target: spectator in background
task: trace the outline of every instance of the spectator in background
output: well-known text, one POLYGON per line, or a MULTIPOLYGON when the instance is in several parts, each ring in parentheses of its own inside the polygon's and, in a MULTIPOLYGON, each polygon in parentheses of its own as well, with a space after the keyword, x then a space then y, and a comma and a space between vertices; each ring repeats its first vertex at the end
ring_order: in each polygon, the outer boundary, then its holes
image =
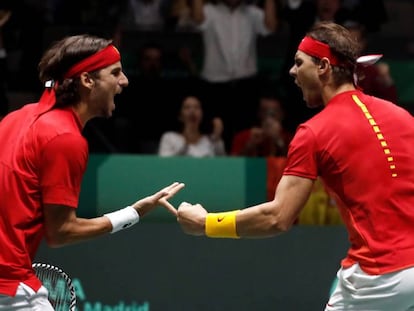
POLYGON ((184 46, 179 47, 178 53, 178 57, 179 61, 181 64, 181 68, 185 69, 186 75, 187 75, 194 78, 199 78, 199 72, 197 64, 193 57, 193 52, 189 46, 188 46, 182 45, 184 46))
MULTIPOLYGON (((135 55, 136 59, 126 71, 132 84, 137 86, 137 88, 126 88, 123 93, 119 95, 117 108, 114 113, 113 124, 115 129, 107 131, 107 135, 112 136, 111 139, 119 152, 132 153, 156 154, 158 150, 158 146, 161 135, 167 130, 174 126, 175 120, 170 117, 176 114, 174 103, 180 100, 185 89, 193 89, 197 83, 192 79, 191 74, 185 75, 178 77, 171 77, 168 72, 169 70, 166 64, 164 47, 159 43, 152 41, 148 41, 143 44, 135 55)), ((183 65, 183 70, 186 70, 185 65, 183 65)))
POLYGON ((342 0, 342 7, 348 11, 353 20, 357 21, 359 24, 363 25, 367 32, 377 32, 381 30, 381 26, 388 21, 388 16, 387 11, 385 5, 385 0, 373 0, 369 1, 363 0, 342 0))
POLYGON ((285 114, 281 99, 273 94, 265 92, 260 95, 257 111, 257 120, 255 125, 237 132, 233 137, 230 154, 233 156, 258 157, 266 157, 267 175, 266 187, 268 200, 272 198, 274 194, 274 190, 282 176, 286 163, 287 148, 293 135, 287 132, 283 125, 285 114))
POLYGON ((138 53, 138 57, 137 64, 138 74, 143 78, 151 80, 153 79, 157 79, 163 76, 164 72, 163 63, 163 58, 164 54, 163 50, 161 46, 155 42, 148 42, 144 44, 138 53))
POLYGON ((206 96, 205 106, 207 115, 221 117, 226 125, 225 140, 228 146, 235 131, 246 126, 249 118, 255 111, 251 104, 257 100, 259 83, 257 61, 257 37, 269 35, 276 30, 277 24, 275 0, 265 0, 263 8, 243 0, 220 0, 215 3, 198 0, 192 0, 191 5, 191 16, 202 36, 204 49, 203 54, 202 67, 200 75, 203 82, 206 96), (237 119, 233 116, 237 110, 237 119))
POLYGON ((7 94, 7 85, 6 87, 7 79, 7 52, 6 47, 4 43, 3 34, 2 30, 8 21, 11 15, 11 10, 5 7, 0 6, 0 120, 8 113, 9 109, 9 104, 7 94))
POLYGON ((222 156, 226 155, 224 143, 222 138, 223 126, 222 121, 218 118, 213 119, 213 130, 209 136, 203 128, 203 111, 201 102, 199 98, 195 96, 188 95, 183 99, 178 118, 180 124, 178 131, 167 131, 161 136, 158 154, 161 156, 182 156, 203 157, 222 156))
POLYGON ((174 0, 171 10, 171 15, 174 20, 175 30, 178 32, 196 32, 196 24, 191 16, 191 6, 190 1, 186 0, 174 0))
POLYGON ((243 0, 220 0, 215 4, 207 2, 204 5, 203 0, 192 0, 192 16, 203 36, 205 53, 203 62, 202 77, 206 80, 212 82, 224 82, 251 77, 257 74, 257 59, 256 40, 259 35, 268 35, 276 30, 277 23, 276 14, 276 8, 274 0, 266 0, 264 10, 252 4, 249 4, 243 0))
POLYGON ((137 30, 142 31, 164 31, 166 27, 171 11, 172 4, 172 0, 128 0, 127 4, 126 9, 123 14, 121 21, 121 27, 124 28, 137 30))
POLYGON ((117 108, 114 113, 113 123, 114 131, 108 131, 108 136, 112 132, 113 136, 112 140, 119 152, 134 153, 156 153, 158 141, 160 136, 168 124, 170 117, 174 110, 170 108, 168 96, 171 96, 171 91, 164 76, 164 51, 160 44, 150 41, 144 43, 133 57, 130 67, 125 70, 128 75, 130 80, 137 88, 127 88, 119 96, 117 108), (150 118, 153 122, 148 122, 150 118))
MULTIPOLYGON (((356 72, 357 76, 357 84, 365 93, 371 95, 391 101, 391 102, 398 103, 398 98, 397 89, 389 70, 389 66, 386 62, 380 61, 379 63, 358 65, 356 72)), ((361 54, 365 54, 367 50, 367 35, 365 26, 355 21, 348 21, 343 24, 353 35, 360 44, 361 46, 361 54)))
POLYGON ((120 25, 123 12, 125 12, 128 0, 119 0, 115 1, 109 0, 53 0, 49 1, 45 1, 48 5, 49 16, 48 19, 52 27, 59 26, 68 27, 71 32, 86 33, 91 33, 106 37, 111 38, 120 46, 120 41, 118 37, 120 34, 120 25))
POLYGON ((232 141, 231 155, 240 156, 257 157, 286 156, 288 145, 292 136, 292 135, 283 128, 284 110, 281 102, 279 98, 268 94, 263 94, 260 98, 257 113, 257 123, 252 127, 240 131, 236 133, 232 141))
POLYGON ((143 44, 138 53, 136 71, 130 73, 137 74, 146 79, 151 79, 175 77, 196 77, 198 74, 196 66, 192 56, 192 52, 190 48, 186 46, 178 46, 171 49, 173 50, 167 53, 161 44, 155 41, 148 41, 143 44))

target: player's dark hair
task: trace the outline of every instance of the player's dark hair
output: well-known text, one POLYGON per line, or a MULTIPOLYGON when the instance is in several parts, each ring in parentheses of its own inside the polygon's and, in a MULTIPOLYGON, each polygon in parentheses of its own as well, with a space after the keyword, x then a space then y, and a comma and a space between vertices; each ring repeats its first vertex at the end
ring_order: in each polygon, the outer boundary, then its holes
POLYGON ((70 36, 54 43, 43 55, 38 65, 40 82, 41 81, 43 85, 45 82, 50 80, 57 81, 59 85, 56 91, 56 107, 72 105, 80 100, 78 91, 79 85, 79 78, 67 79, 62 78, 64 75, 73 65, 104 48, 111 44, 112 40, 102 38, 90 35, 82 34, 83 35, 70 36))
MULTIPOLYGON (((346 28, 338 24, 331 22, 318 22, 307 34, 307 35, 321 42, 328 44, 332 52, 339 60, 339 65, 333 66, 333 76, 334 80, 337 85, 354 81, 354 74, 356 67, 356 60, 360 51, 360 45, 346 28)), ((320 59, 313 57, 313 58, 316 63, 320 61, 320 59)))

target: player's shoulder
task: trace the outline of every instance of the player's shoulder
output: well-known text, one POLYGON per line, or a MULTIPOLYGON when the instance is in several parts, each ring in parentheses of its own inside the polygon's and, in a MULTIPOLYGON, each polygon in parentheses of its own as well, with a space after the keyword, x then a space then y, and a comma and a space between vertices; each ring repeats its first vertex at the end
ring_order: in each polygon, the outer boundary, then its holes
POLYGON ((70 109, 53 109, 49 111, 39 116, 39 117, 36 121, 35 126, 40 130, 48 131, 51 133, 73 133, 77 135, 81 135, 81 126, 74 112, 70 109))
POLYGON ((72 111, 68 109, 54 109, 39 116, 37 120, 32 124, 31 128, 32 138, 37 141, 40 145, 45 145, 52 141, 62 141, 62 143, 77 144, 83 144, 85 139, 82 133, 81 125, 72 111))

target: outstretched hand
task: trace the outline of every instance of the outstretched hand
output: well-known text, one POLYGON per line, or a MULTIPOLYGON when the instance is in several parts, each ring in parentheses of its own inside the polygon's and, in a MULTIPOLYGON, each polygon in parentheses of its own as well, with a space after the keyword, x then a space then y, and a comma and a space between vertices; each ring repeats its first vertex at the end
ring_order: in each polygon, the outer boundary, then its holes
POLYGON ((185 185, 184 183, 175 182, 170 185, 153 194, 137 201, 133 206, 141 217, 142 217, 154 209, 159 205, 163 206, 165 208, 172 214, 177 217, 177 211, 174 207, 168 200, 171 198, 182 189, 183 189, 185 185))

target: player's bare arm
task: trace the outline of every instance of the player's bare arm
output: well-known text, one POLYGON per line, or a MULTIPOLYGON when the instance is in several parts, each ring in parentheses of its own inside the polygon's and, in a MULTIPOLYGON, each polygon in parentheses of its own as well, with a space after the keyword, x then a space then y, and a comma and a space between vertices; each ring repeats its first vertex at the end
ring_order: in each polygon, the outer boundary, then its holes
MULTIPOLYGON (((270 237, 286 231, 291 227, 307 200, 311 192, 313 184, 313 180, 305 178, 293 176, 283 176, 275 192, 275 197, 272 201, 260 204, 237 211, 235 211, 235 221, 236 231, 234 237, 244 237, 248 238, 261 237, 270 237)), ((220 226, 226 218, 231 216, 226 213, 218 213, 210 214, 199 204, 192 205, 184 202, 179 206, 177 219, 181 226, 184 232, 193 235, 202 235, 206 234, 206 228, 207 218, 212 215, 217 218, 214 221, 220 226)), ((226 238, 231 236, 222 236, 226 238)))
MULTIPOLYGON (((104 216, 88 219, 76 217, 76 209, 68 206, 50 204, 46 204, 44 209, 45 231, 46 240, 49 246, 54 247, 60 247, 65 245, 79 242, 101 236, 108 233, 113 232, 113 225, 108 217, 104 216)), ((137 201, 130 206, 135 209, 139 216, 142 217, 160 205, 165 208, 174 215, 176 215, 176 210, 168 200, 185 187, 183 183, 175 182, 153 194, 137 201)))

